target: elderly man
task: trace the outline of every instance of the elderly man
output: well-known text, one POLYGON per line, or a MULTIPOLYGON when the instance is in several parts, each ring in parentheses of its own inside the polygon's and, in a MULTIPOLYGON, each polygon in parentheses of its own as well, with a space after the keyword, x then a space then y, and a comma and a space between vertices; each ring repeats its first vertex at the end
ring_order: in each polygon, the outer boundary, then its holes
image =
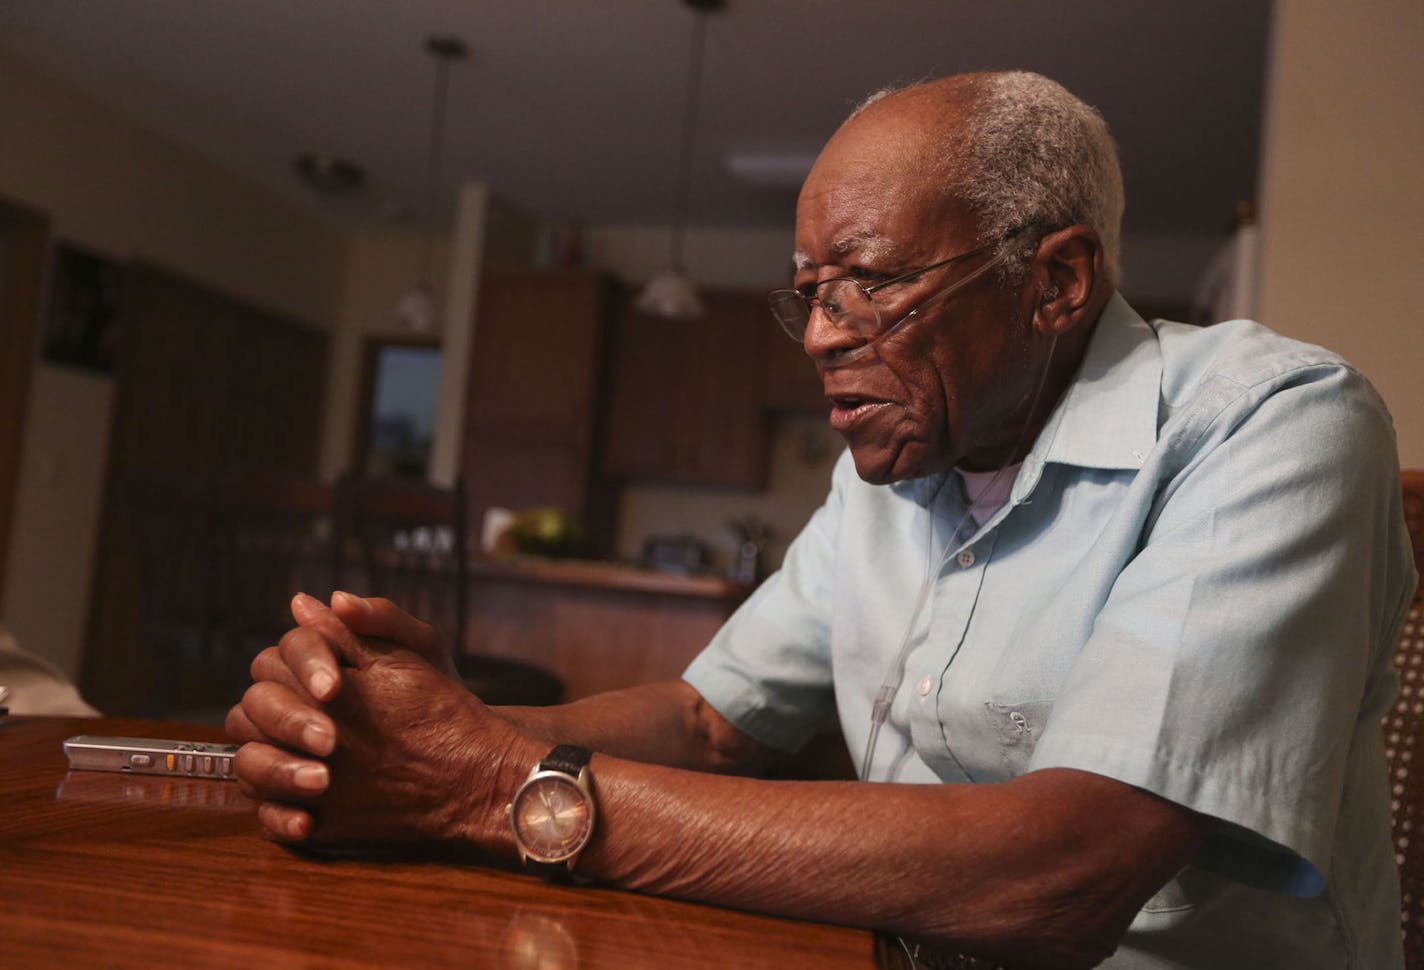
POLYGON ((272 838, 312 844, 450 839, 630 889, 891 931, 919 944, 1025 966, 1228 967, 1400 966, 1398 905, 1379 719, 1393 691, 1389 652, 1415 579, 1403 529, 1391 421, 1369 384, 1335 356, 1241 321, 1205 330, 1141 321, 1114 291, 1122 194, 1114 147, 1099 115, 1053 82, 1027 73, 950 77, 873 98, 832 137, 803 187, 797 211, 795 288, 772 293, 772 311, 816 363, 848 449, 827 500, 769 578, 677 683, 651 685, 548 709, 489 709, 459 687, 431 629, 380 599, 294 600, 297 627, 253 665, 256 682, 229 717, 240 777, 272 838), (772 749, 792 751, 837 718, 862 768, 857 782, 771 782, 746 778, 772 749))

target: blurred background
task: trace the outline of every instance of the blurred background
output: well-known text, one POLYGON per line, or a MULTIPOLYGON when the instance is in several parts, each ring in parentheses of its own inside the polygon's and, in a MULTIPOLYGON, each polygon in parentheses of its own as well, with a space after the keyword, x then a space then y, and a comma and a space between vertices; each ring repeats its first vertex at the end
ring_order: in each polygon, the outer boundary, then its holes
POLYGON ((796 190, 817 150, 861 97, 886 84, 980 68, 1040 71, 1099 107, 1121 150, 1127 195, 1123 291, 1143 313, 1199 322, 1245 313, 1358 363, 1394 412, 1405 466, 1424 466, 1424 342, 1413 297, 1424 280, 1424 10, 1415 0, 0 0, 0 618, 31 649, 83 683, 100 707, 142 707, 128 700, 152 660, 118 602, 134 597, 136 475, 276 473, 332 487, 351 476, 460 486, 461 529, 474 549, 500 546, 490 524, 532 523, 541 552, 620 567, 623 580, 520 574, 568 592, 625 586, 645 573, 724 579, 730 585, 648 591, 646 634, 670 637, 664 615, 706 606, 692 642, 775 565, 825 491, 839 444, 800 351, 774 330, 761 294, 787 280, 796 190), (702 304, 701 316, 666 318, 638 293, 673 264, 683 267, 702 304))

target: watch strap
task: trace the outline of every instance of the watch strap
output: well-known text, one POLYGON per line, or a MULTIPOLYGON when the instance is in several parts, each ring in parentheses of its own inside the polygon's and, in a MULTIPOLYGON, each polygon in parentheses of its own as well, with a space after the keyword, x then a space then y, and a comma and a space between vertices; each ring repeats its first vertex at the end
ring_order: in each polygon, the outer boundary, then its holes
POLYGON ((538 861, 528 857, 523 864, 524 870, 529 874, 538 876, 546 881, 557 882, 567 882, 572 880, 572 873, 567 863, 547 862, 538 861))
POLYGON ((583 769, 588 766, 592 756, 592 751, 586 748, 574 745, 560 744, 551 750, 539 764, 539 770, 544 771, 554 770, 562 772, 576 778, 583 769))

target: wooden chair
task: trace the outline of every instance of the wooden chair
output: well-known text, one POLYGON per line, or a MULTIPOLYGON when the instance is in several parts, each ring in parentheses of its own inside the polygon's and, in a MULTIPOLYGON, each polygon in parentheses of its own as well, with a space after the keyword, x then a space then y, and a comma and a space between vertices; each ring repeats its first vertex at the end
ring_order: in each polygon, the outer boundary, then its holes
MULTIPOLYGON (((1420 583, 1401 631, 1394 659, 1402 681, 1398 699, 1383 721, 1391 773, 1393 825, 1401 883, 1402 909, 1401 916, 1407 966, 1412 970, 1424 970, 1424 763, 1424 694, 1424 583, 1420 583)), ((1402 473, 1405 516, 1414 548, 1416 567, 1424 575, 1424 470, 1415 470, 1402 473)))
POLYGON ((296 589, 327 597, 339 580, 331 489, 312 481, 270 473, 220 477, 173 472, 141 471, 127 474, 123 486, 138 574, 143 634, 158 663, 148 706, 155 716, 201 720, 219 719, 248 685, 250 660, 262 649, 277 642, 293 624, 288 605, 296 589))
POLYGON ((428 484, 352 477, 342 484, 343 519, 359 555, 359 577, 352 576, 352 592, 382 596, 436 626, 449 638, 458 670, 472 691, 490 704, 548 705, 562 701, 563 683, 546 669, 514 659, 485 656, 472 651, 467 641, 468 618, 469 554, 464 485, 445 490, 428 484))
POLYGON ((221 648, 242 672, 241 683, 247 683, 246 667, 259 650, 276 643, 293 624, 289 606, 292 595, 301 590, 326 601, 343 576, 339 554, 334 489, 312 479, 272 473, 252 473, 224 477, 215 485, 217 560, 219 583, 214 622, 221 648))
POLYGON ((463 488, 444 489, 421 482, 351 477, 341 485, 342 518, 349 555, 354 551, 358 567, 345 580, 352 593, 383 596, 436 626, 451 642, 457 657, 462 651, 465 637, 468 558, 463 488))
POLYGON ((133 551, 141 634, 156 663, 146 703, 156 717, 172 715, 189 671, 208 667, 215 639, 217 571, 216 510, 213 480, 206 476, 155 470, 136 470, 125 474, 120 487, 126 519, 129 548, 133 551))

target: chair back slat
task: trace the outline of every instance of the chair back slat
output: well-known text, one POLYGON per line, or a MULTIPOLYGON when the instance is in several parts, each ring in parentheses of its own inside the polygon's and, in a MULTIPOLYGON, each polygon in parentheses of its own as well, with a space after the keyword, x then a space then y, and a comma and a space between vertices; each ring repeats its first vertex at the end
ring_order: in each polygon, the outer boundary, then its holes
POLYGON ((468 535, 463 484, 447 489, 419 482, 351 477, 342 484, 343 520, 348 534, 348 555, 354 552, 360 568, 347 577, 351 592, 386 597, 402 608, 438 627, 458 659, 465 650, 466 604, 468 581, 468 535))

